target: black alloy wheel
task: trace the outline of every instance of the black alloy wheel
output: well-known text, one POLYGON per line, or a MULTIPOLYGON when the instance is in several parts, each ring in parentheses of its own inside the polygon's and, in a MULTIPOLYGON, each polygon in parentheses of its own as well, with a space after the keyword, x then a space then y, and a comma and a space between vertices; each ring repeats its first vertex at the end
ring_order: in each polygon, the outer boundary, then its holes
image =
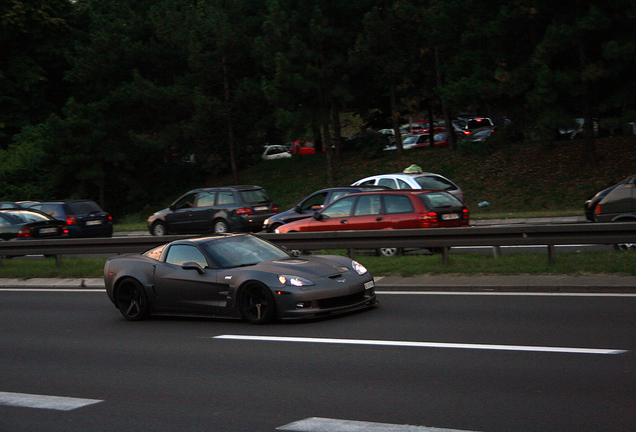
POLYGON ((150 306, 145 292, 140 282, 132 278, 124 278, 118 285, 115 296, 115 304, 125 318, 131 321, 140 321, 150 316, 150 306))
POLYGON ((269 288, 258 282, 250 282, 240 290, 238 301, 238 305, 242 316, 251 323, 256 324, 267 324, 273 322, 276 318, 276 310, 274 298, 269 288))

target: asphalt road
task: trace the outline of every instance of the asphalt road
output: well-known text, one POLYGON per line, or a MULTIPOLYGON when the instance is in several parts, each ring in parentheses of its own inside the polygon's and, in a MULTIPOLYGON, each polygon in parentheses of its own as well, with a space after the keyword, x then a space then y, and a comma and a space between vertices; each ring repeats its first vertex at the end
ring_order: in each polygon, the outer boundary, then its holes
POLYGON ((633 294, 537 294, 380 292, 380 308, 330 319, 256 326, 239 321, 161 318, 138 323, 124 321, 100 289, 33 291, 24 289, 0 291, 0 431, 22 432, 133 431, 181 431, 250 432, 284 430, 311 431, 432 431, 441 428, 459 431, 578 431, 635 431, 636 427, 636 299, 633 294))

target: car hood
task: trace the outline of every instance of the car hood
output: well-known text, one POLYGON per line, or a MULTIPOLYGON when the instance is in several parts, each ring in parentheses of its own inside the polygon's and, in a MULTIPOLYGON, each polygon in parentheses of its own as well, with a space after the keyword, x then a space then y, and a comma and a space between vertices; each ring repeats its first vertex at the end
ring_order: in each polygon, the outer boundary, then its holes
POLYGON ((326 257, 321 257, 309 256, 307 257, 293 257, 266 261, 259 263, 260 269, 268 272, 282 274, 311 277, 328 277, 341 274, 352 269, 351 268, 326 257))

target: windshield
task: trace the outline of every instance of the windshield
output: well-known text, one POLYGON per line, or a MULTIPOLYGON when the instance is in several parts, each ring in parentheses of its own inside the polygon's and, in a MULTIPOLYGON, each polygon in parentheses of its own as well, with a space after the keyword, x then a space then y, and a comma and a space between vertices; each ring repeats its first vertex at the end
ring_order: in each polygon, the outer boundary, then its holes
POLYGON ((54 220, 52 218, 43 214, 33 212, 26 210, 14 210, 7 213, 18 223, 25 223, 54 220))
POLYGON ((208 254, 208 256, 222 268, 228 268, 252 265, 256 264, 260 262, 275 259, 287 258, 290 256, 286 252, 274 245, 253 236, 237 236, 233 237, 229 237, 214 239, 201 244, 202 249, 208 254))

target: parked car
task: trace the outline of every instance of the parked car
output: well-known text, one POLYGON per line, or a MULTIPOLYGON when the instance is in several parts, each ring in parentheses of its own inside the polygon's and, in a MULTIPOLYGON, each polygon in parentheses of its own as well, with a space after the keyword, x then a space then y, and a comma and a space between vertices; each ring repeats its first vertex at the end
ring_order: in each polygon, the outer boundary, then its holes
POLYGON ((69 237, 111 237, 113 233, 113 225, 112 218, 108 213, 101 209, 99 205, 92 200, 76 200, 50 201, 33 204, 29 207, 38 210, 66 223, 66 229, 69 237))
POLYGON ((333 202, 322 210, 314 214, 312 218, 304 219, 289 223, 276 228, 276 233, 352 230, 409 229, 424 228, 453 227, 469 226, 469 212, 465 205, 447 191, 402 191, 392 190, 386 191, 363 192, 347 195, 333 202))
POLYGON ((174 241, 154 248, 140 255, 130 255, 111 258, 104 265, 104 282, 109 299, 127 320, 136 321, 155 315, 217 316, 244 319, 253 324, 266 324, 278 319, 311 317, 345 312, 377 305, 373 277, 365 267, 347 257, 331 255, 295 258, 274 244, 248 234, 227 235, 174 241))
POLYGON ((592 222, 607 222, 628 221, 632 222, 636 221, 636 175, 632 175, 618 183, 597 193, 591 198, 585 202, 585 213, 586 219, 592 222))
MULTIPOLYGON (((636 175, 632 175, 618 183, 597 193, 590 199, 585 202, 585 213, 586 219, 592 222, 636 222, 636 175)), ((636 244, 630 243, 624 244, 615 244, 615 248, 619 250, 627 250, 636 249, 636 244)))
POLYGON ((192 190, 181 196, 168 207, 155 213, 148 218, 147 225, 151 234, 158 236, 169 234, 200 234, 212 232, 218 233, 235 232, 256 232, 261 230, 265 220, 278 212, 278 207, 262 187, 251 185, 241 185, 224 187, 203 188, 192 190))
POLYGON ((306 155, 307 154, 315 154, 316 148, 315 150, 315 145, 312 141, 302 140, 295 141, 286 143, 287 150, 292 154, 306 155))
POLYGON ((33 209, 13 208, 15 209, 4 209, 0 210, 0 240, 25 239, 38 239, 59 238, 65 235, 65 222, 54 218, 40 211, 33 209))
POLYGON ((438 190, 446 191, 452 194, 462 202, 464 202, 464 195, 460 187, 447 178, 439 174, 427 172, 411 173, 400 173, 376 175, 361 179, 353 183, 352 186, 384 186, 393 189, 415 189, 438 190))
POLYGON ((496 132, 496 128, 491 126, 487 126, 489 127, 484 127, 473 130, 469 135, 465 136, 465 139, 472 143, 481 143, 485 141, 489 138, 496 132))
MULTIPOLYGON (((405 150, 412 148, 424 146, 428 146, 429 140, 429 135, 427 134, 425 135, 421 134, 419 135, 412 135, 405 138, 402 143, 402 148, 405 150)), ((397 145, 391 145, 384 148, 384 150, 397 150, 397 145)))
POLYGON ((472 132, 473 130, 485 127, 492 127, 495 125, 490 118, 486 117, 459 117, 457 120, 457 124, 466 132, 472 132))
POLYGON ((389 189, 381 186, 377 187, 373 186, 360 186, 356 187, 350 186, 343 187, 335 187, 320 190, 311 194, 302 200, 299 204, 288 210, 270 217, 264 221, 263 230, 267 232, 274 232, 277 227, 287 223, 302 219, 310 218, 315 213, 340 197, 353 193, 365 191, 384 190, 389 189))
POLYGON ((267 160, 279 159, 284 158, 291 158, 292 154, 288 151, 287 147, 280 145, 269 145, 271 146, 266 146, 264 151, 262 155, 262 159, 267 160))
POLYGON ((15 202, 6 201, 2 201, 1 203, 0 201, 0 209, 12 209, 21 208, 23 207, 15 202))

